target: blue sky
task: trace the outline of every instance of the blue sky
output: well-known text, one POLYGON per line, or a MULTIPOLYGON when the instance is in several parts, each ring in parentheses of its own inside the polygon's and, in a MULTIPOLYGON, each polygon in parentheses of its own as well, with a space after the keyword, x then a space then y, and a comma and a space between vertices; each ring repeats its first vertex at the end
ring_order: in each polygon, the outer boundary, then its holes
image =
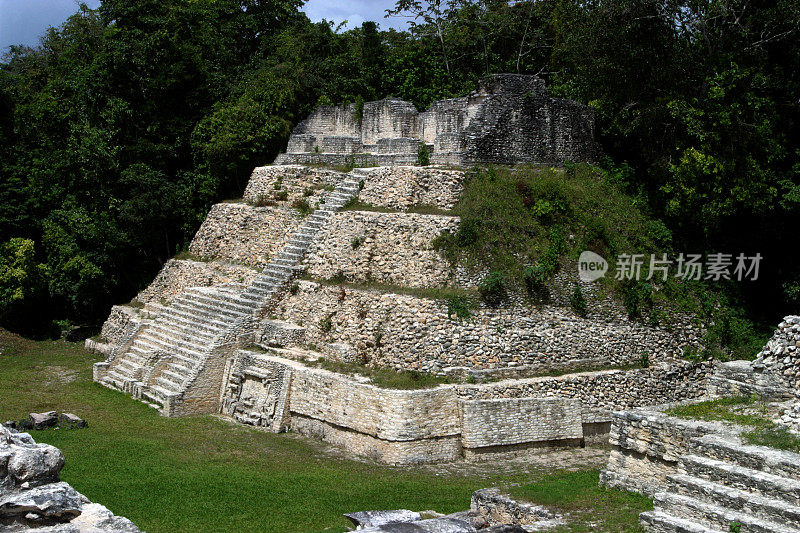
MULTIPOLYGON (((0 51, 4 51, 10 44, 20 44, 35 45, 42 34, 48 26, 58 26, 78 10, 79 0, 0 0, 0 51)), ((318 21, 323 19, 332 20, 337 23, 348 20, 348 27, 358 26, 365 20, 376 20, 385 30, 390 27, 403 28, 408 24, 404 18, 384 18, 385 10, 394 7, 395 0, 308 0, 304 8, 311 21, 318 21)), ((100 0, 85 0, 86 4, 93 8, 99 6, 100 0)))

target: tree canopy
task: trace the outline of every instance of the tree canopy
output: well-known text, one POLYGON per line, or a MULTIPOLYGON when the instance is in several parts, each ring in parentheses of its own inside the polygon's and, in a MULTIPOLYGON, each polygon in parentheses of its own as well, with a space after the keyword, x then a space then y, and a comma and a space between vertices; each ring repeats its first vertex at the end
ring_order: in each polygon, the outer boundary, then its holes
POLYGON ((97 320, 111 304, 134 297, 166 260, 185 247, 213 202, 240 195, 253 166, 269 163, 284 147, 292 127, 319 103, 399 96, 423 108, 438 99, 467 94, 486 73, 516 72, 545 77, 552 94, 585 102, 594 108, 606 164, 675 234, 675 246, 702 251, 761 252, 766 261, 761 283, 751 285, 742 295, 774 315, 793 309, 800 303, 800 258, 792 241, 800 213, 800 68, 800 4, 794 1, 696 0, 400 0, 389 14, 413 19, 409 31, 381 30, 377 20, 343 32, 329 22, 311 23, 301 10, 303 0, 104 0, 96 11, 84 6, 61 27, 48 29, 37 47, 12 46, 0 64, 0 240, 5 254, 0 269, 0 318, 6 323, 15 309, 44 302, 41 319, 97 320))

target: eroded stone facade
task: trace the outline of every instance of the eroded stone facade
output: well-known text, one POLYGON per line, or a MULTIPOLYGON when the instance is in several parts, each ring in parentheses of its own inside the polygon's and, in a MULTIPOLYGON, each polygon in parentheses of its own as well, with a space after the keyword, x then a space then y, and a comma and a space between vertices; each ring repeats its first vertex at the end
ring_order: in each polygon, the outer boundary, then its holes
POLYGON ((478 163, 513 164, 531 162, 587 161, 597 157, 597 147, 594 141, 594 114, 591 108, 573 101, 551 98, 542 79, 527 75, 501 74, 481 79, 476 91, 465 97, 434 102, 425 112, 418 112, 413 104, 394 98, 365 103, 360 113, 353 104, 337 106, 322 106, 296 127, 288 142, 287 153, 278 157, 279 163, 344 163, 350 160, 369 161, 379 165, 394 165, 415 162, 420 148, 432 151, 431 160, 436 163, 463 165, 478 163))

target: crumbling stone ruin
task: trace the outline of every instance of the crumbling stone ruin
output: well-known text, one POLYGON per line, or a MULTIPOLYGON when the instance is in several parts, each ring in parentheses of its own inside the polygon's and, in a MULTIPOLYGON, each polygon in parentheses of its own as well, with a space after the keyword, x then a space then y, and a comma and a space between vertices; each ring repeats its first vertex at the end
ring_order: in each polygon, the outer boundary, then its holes
POLYGON ((36 531, 58 533, 106 532, 125 533, 139 533, 139 529, 129 520, 115 515, 102 505, 92 503, 68 484, 58 479, 65 460, 61 451, 50 445, 36 443, 29 434, 17 432, 0 425, 0 530, 9 532, 20 531, 36 531))
POLYGON ((545 507, 515 500, 495 488, 477 490, 473 493, 469 510, 443 515, 434 511, 416 512, 408 510, 372 511, 350 513, 343 515, 351 520, 357 531, 395 533, 413 532, 460 533, 519 533, 551 529, 564 524, 564 519, 545 507))
POLYGON ((374 164, 389 165, 416 163, 420 149, 430 152, 430 160, 436 164, 465 165, 480 163, 508 164, 576 162, 594 160, 598 151, 594 138, 594 115, 591 108, 570 100, 551 98, 542 79, 528 75, 502 74, 483 78, 475 91, 468 96, 435 102, 425 112, 419 112, 412 103, 395 98, 365 103, 360 110, 353 104, 320 107, 293 131, 285 154, 280 155, 276 163, 374 164))
MULTIPOLYGON (((667 532, 792 531, 800 531, 800 454, 750 444, 742 437, 747 428, 731 423, 682 419, 669 413, 670 405, 614 412, 609 442, 613 447, 606 470, 601 473, 601 484, 654 496, 655 509, 640 515, 640 522, 650 532, 667 532)), ((797 397, 798 358, 797 343, 800 338, 800 317, 786 317, 754 363, 740 361, 717 364, 708 380, 708 397, 755 395, 779 411, 787 410, 782 422, 797 429, 794 415, 797 403, 787 409, 797 397)))
POLYGON ((169 261, 150 286, 138 296, 139 305, 116 306, 104 325, 100 341, 87 340, 87 346, 106 355, 106 361, 95 364, 95 380, 153 405, 167 416, 219 411, 243 423, 275 431, 291 430, 347 448, 352 453, 395 464, 475 459, 532 451, 548 446, 574 446, 607 435, 613 410, 704 396, 709 365, 682 360, 684 347, 697 345, 704 332, 689 318, 677 317, 670 331, 630 321, 622 305, 584 283, 583 290, 592 310, 585 319, 574 314, 567 302, 578 275, 565 271, 551 284, 551 304, 536 305, 512 299, 497 308, 482 304, 467 321, 451 316, 447 302, 424 291, 429 288, 445 287, 474 290, 482 276, 446 262, 431 242, 442 230, 458 228, 457 216, 409 212, 420 202, 443 210, 453 207, 463 188, 464 172, 425 167, 376 167, 344 173, 296 165, 280 165, 255 169, 242 201, 215 205, 189 247, 191 257, 169 261), (379 388, 366 378, 319 368, 317 360, 339 364, 427 372, 459 381, 419 391, 379 388), (635 365, 648 352, 650 367, 625 370, 580 370, 635 365), (353 197, 375 210, 341 209, 353 197))

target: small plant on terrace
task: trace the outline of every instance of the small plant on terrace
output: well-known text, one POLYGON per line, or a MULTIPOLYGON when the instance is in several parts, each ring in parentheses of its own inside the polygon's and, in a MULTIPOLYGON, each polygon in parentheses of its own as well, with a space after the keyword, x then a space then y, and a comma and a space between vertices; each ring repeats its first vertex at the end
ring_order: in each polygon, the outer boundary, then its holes
POLYGON ((295 283, 291 285, 290 289, 290 293, 293 295, 297 294, 299 290, 299 284, 297 283, 295 283))
POLYGON ((506 281, 504 276, 501 272, 493 271, 482 281, 479 287, 479 291, 483 299, 488 305, 495 306, 499 305, 506 295, 506 281))
POLYGON ((448 317, 463 320, 467 320, 471 318, 471 313, 468 299, 463 296, 453 296, 447 299, 447 307, 448 317))
POLYGON ((353 250, 355 250, 359 248, 363 243, 363 238, 361 237, 355 237, 351 242, 351 246, 353 250))
POLYGON ((275 201, 271 199, 265 194, 258 194, 255 199, 249 203, 254 207, 260 207, 273 206, 275 205, 275 201))
POLYGON ((430 163, 430 152, 427 146, 423 145, 418 149, 417 158, 417 166, 428 166, 430 163))
POLYGON ((580 285, 576 284, 574 288, 573 292, 570 297, 570 304, 573 310, 578 316, 582 317, 586 317, 588 309, 587 308, 587 304, 582 292, 580 285))
POLYGON ((286 201, 288 198, 288 191, 284 189, 285 190, 279 190, 274 193, 274 199, 277 201, 286 201))
POLYGON ((298 211, 301 216, 307 216, 313 211, 311 207, 308 202, 304 199, 297 199, 292 203, 292 207, 298 211))
POLYGON ((320 328, 323 332, 328 333, 332 331, 333 327, 333 323, 332 319, 335 314, 332 313, 320 320, 319 325, 320 328))

